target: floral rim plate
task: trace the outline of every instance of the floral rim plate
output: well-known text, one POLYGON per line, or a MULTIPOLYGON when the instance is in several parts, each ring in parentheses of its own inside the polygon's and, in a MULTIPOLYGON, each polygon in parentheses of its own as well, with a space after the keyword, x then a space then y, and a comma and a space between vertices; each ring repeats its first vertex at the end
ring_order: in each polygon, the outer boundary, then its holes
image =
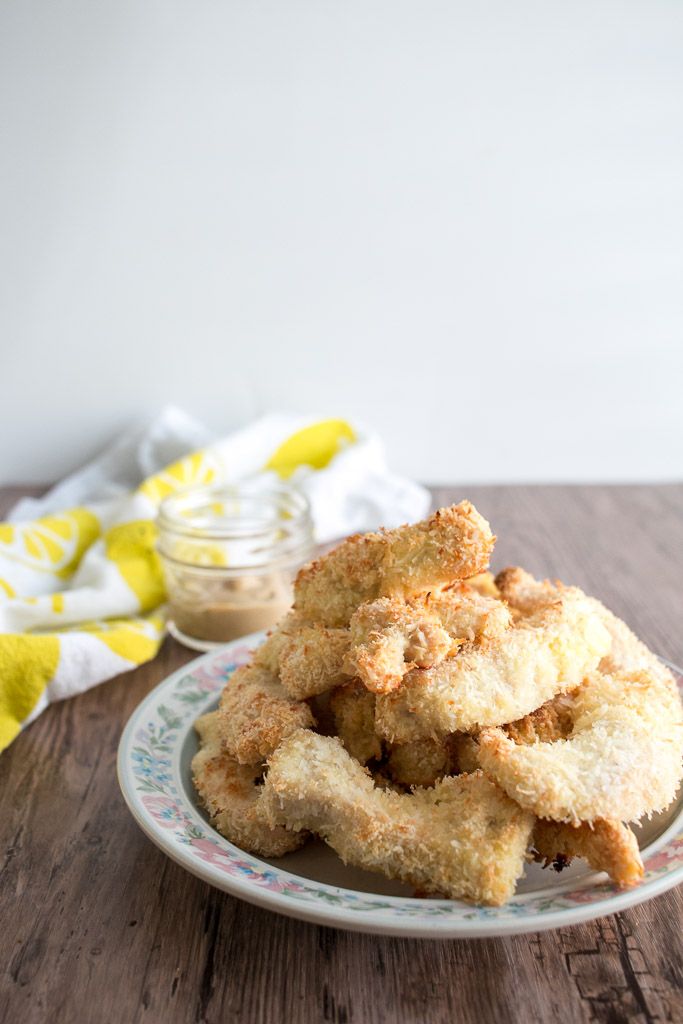
MULTIPOLYGON (((319 924, 380 934, 423 937, 477 937, 523 933, 569 925, 616 912, 653 897, 683 881, 683 795, 665 815, 654 816, 638 833, 645 864, 644 882, 625 892, 577 861, 562 875, 530 864, 514 898, 504 908, 478 907, 458 901, 414 898, 407 887, 346 866, 323 843, 313 843, 278 860, 268 861, 245 853, 214 831, 196 800, 190 776, 190 761, 197 748, 193 721, 212 707, 235 668, 245 663, 264 634, 254 634, 201 657, 169 676, 142 701, 131 717, 122 735, 118 755, 118 781, 131 813, 147 836, 181 866, 215 887, 270 910, 319 924)), ((681 686, 683 673, 675 669, 681 686)))

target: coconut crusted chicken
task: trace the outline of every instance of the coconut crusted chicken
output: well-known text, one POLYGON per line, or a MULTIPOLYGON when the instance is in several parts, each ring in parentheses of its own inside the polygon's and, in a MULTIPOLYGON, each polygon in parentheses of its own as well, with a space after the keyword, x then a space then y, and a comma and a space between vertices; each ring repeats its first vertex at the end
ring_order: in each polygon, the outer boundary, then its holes
POLYGON ((300 571, 295 584, 293 609, 226 685, 217 711, 197 720, 200 748, 192 763, 196 789, 217 830, 246 851, 278 857, 317 834, 347 862, 404 881, 422 893, 495 905, 508 901, 529 859, 558 868, 579 857, 623 887, 637 883, 644 873, 637 842, 629 824, 672 803, 683 773, 683 708, 672 674, 613 613, 575 587, 536 579, 516 566, 493 576, 487 569, 495 538, 487 522, 468 501, 411 526, 353 537, 300 571))

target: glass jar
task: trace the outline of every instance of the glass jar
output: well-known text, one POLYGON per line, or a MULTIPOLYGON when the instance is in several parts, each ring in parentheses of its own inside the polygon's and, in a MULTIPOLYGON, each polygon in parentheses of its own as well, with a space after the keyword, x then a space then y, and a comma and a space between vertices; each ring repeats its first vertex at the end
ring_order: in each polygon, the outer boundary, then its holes
POLYGON ((169 602, 169 632, 183 644, 197 650, 209 650, 235 638, 273 626, 291 606, 293 577, 298 569, 313 553, 313 527, 308 500, 296 487, 260 478, 236 485, 213 485, 184 491, 165 498, 158 514, 158 549, 163 566, 169 602))

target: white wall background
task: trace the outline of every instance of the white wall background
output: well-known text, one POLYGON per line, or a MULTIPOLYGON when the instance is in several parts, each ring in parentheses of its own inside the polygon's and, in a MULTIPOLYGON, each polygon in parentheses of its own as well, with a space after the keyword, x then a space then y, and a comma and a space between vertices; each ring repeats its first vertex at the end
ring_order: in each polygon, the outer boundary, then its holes
POLYGON ((0 13, 1 221, 0 480, 49 480, 73 468, 133 420, 173 401, 222 431, 264 410, 283 409, 362 418, 383 431, 394 468, 431 481, 681 478, 683 473, 683 5, 676 0, 464 3, 454 0, 145 0, 63 3, 4 0, 0 13))

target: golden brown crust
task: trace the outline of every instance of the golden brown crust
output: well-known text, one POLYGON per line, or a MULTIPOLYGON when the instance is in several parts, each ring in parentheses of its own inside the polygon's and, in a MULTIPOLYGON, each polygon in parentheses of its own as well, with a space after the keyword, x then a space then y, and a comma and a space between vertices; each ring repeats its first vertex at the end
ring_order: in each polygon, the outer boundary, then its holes
POLYGON ((223 750, 218 712, 213 712, 198 719, 194 724, 200 739, 200 748, 192 762, 193 782, 215 828, 230 841, 249 852, 266 857, 279 856, 299 847, 306 838, 305 833, 293 833, 280 826, 272 828, 257 818, 255 809, 261 788, 258 784, 262 774, 259 768, 241 765, 223 750))
POLYGON ((377 732, 391 742, 401 742, 459 731, 471 731, 486 725, 501 725, 523 717, 556 695, 576 687, 588 672, 594 669, 609 647, 610 641, 607 631, 595 614, 585 594, 577 588, 557 586, 550 596, 540 599, 531 613, 522 617, 504 633, 462 647, 456 655, 432 669, 414 670, 406 675, 399 690, 378 696, 376 708, 377 732))
POLYGON ((290 612, 267 637, 254 653, 253 662, 279 678, 283 686, 290 696, 300 700, 307 699, 330 690, 346 681, 349 676, 344 670, 343 664, 349 648, 350 638, 348 630, 331 628, 315 623, 308 622, 295 612, 290 612))
POLYGON ((359 680, 353 680, 332 692, 330 704, 335 720, 337 734, 350 754, 362 765, 373 759, 379 759, 382 755, 382 744, 375 731, 375 695, 365 689, 359 680))
POLYGON ((506 601, 511 607, 524 614, 531 614, 540 603, 552 599, 558 588, 562 586, 558 581, 554 583, 548 580, 537 580, 529 573, 517 565, 505 568, 495 576, 495 585, 502 600, 506 601))
POLYGON ((674 798, 683 773, 683 708, 678 694, 672 692, 666 681, 643 671, 610 675, 593 672, 572 698, 573 729, 568 738, 519 746, 499 728, 483 729, 479 736, 479 755, 482 766, 514 800, 541 817, 557 821, 590 822, 599 819, 630 821, 666 808, 674 798))
POLYGON ((495 539, 488 524, 468 501, 438 511, 425 521, 391 530, 351 537, 328 554, 304 567, 295 581, 295 610, 305 618, 332 627, 345 627, 360 604, 385 596, 411 597, 475 574, 486 568, 495 539))
POLYGON ((262 764, 276 748, 284 736, 299 728, 312 726, 314 722, 310 708, 304 703, 291 699, 277 679, 266 670, 257 665, 252 664, 238 668, 230 679, 221 696, 218 713, 221 733, 225 750, 241 764, 250 765, 262 764))
POLYGON ((576 857, 586 860, 594 870, 606 872, 616 884, 625 887, 636 885, 643 877, 644 869, 636 837, 630 828, 618 821, 599 819, 591 825, 584 823, 578 826, 539 819, 534 828, 532 842, 534 859, 545 862, 545 866, 554 863, 559 868, 576 857))
POLYGON ((194 784, 215 825, 231 841, 261 856, 277 856, 295 847, 307 829, 317 832, 348 862, 410 883, 423 893, 499 905, 511 896, 527 856, 558 865, 578 856, 625 887, 639 881, 644 870, 633 831, 622 823, 669 804, 683 773, 683 708, 670 671, 609 610, 577 589, 534 577, 515 566, 495 576, 483 571, 494 540, 487 522, 465 501, 413 526, 352 538, 298 574, 295 607, 255 653, 252 665, 239 669, 226 686, 217 712, 197 720, 202 747, 193 760, 194 784), (267 778, 262 782, 264 759, 270 760, 267 778))
POLYGON ((303 619, 294 612, 289 612, 267 636, 265 640, 255 650, 253 656, 253 663, 267 670, 273 676, 279 676, 280 660, 283 651, 291 636, 305 624, 303 619))
POLYGON ((454 656, 463 644, 499 636, 511 626, 511 617, 506 605, 497 599, 482 595, 475 589, 463 583, 456 583, 444 590, 429 593, 407 601, 402 598, 382 598, 361 605, 352 616, 350 627, 351 643, 346 663, 347 673, 359 676, 367 688, 378 693, 388 693, 398 688, 406 674, 416 668, 426 669, 437 666, 446 659, 454 656))
POLYGON ((454 765, 451 747, 448 739, 425 739, 402 745, 391 746, 387 763, 387 767, 391 777, 394 781, 406 787, 430 787, 454 770, 454 765))
POLYGON ((300 699, 306 699, 337 687, 347 681, 349 675, 344 669, 344 662, 349 649, 350 639, 348 630, 325 627, 318 624, 307 624, 294 631, 283 643, 279 661, 279 674, 281 683, 290 696, 300 699))
POLYGON ((576 691, 569 693, 561 694, 547 702, 535 711, 521 719, 503 727, 507 736, 517 744, 531 744, 539 741, 550 742, 568 737, 572 730, 574 721, 573 708, 573 697, 576 691))
POLYGON ((389 692, 399 686, 404 675, 414 667, 426 668, 439 663, 457 650, 459 642, 451 637, 438 620, 421 604, 408 604, 400 598, 380 598, 361 605, 352 616, 350 629, 351 643, 345 666, 349 674, 358 676, 369 690, 376 692, 389 692))
POLYGON ((445 778, 433 788, 402 795, 375 786, 371 777, 344 749, 339 740, 302 730, 289 736, 272 756, 259 803, 259 812, 271 827, 284 824, 295 830, 310 829, 326 840, 345 862, 404 881, 426 891, 498 906, 513 895, 516 879, 521 875, 534 821, 480 772, 471 775, 445 778))
MULTIPOLYGON (((525 717, 502 727, 506 735, 517 744, 532 744, 540 741, 549 742, 568 737, 573 727, 573 696, 576 690, 569 694, 560 694, 525 717)), ((482 767, 479 758, 479 747, 476 734, 461 733, 453 733, 448 739, 454 771, 463 772, 472 772, 482 767)))

